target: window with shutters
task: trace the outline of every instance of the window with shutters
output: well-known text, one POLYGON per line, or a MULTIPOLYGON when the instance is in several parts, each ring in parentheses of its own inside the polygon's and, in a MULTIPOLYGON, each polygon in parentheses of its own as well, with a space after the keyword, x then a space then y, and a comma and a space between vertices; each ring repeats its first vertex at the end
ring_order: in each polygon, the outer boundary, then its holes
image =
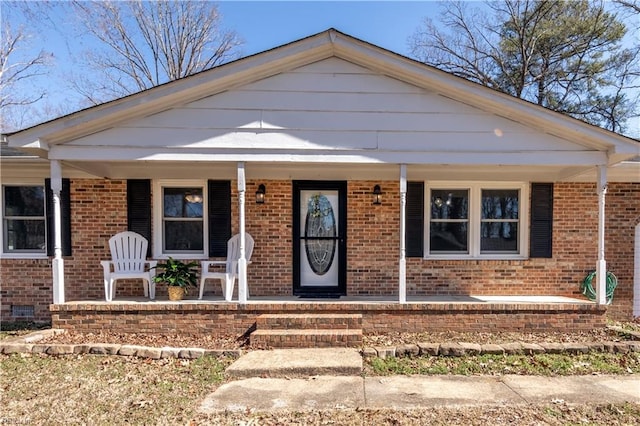
POLYGON ((2 186, 2 221, 0 226, 2 238, 2 249, 3 257, 44 257, 46 253, 46 224, 45 193, 44 186, 40 184, 6 184, 2 186))
POLYGON ((154 193, 159 195, 153 196, 154 208, 154 243, 155 250, 154 257, 162 258, 170 256, 176 258, 201 258, 206 257, 208 240, 208 224, 206 219, 207 203, 207 181, 197 181, 189 180, 173 181, 161 180, 154 182, 154 193))
POLYGON ((425 252, 427 257, 436 258, 487 258, 504 259, 525 257, 528 240, 527 233, 522 231, 527 229, 528 185, 523 183, 490 183, 428 182, 426 187, 425 238, 425 252))

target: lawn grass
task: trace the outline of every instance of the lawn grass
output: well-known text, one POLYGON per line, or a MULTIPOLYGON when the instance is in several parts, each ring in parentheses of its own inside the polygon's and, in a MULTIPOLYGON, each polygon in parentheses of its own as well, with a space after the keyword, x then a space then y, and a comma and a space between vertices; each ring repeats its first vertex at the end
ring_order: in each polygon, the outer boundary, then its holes
MULTIPOLYGON (((411 425, 422 424, 455 425, 516 424, 521 425, 558 424, 627 425, 640 423, 640 404, 610 404, 571 406, 564 404, 550 404, 507 407, 434 407, 411 410, 343 409, 304 412, 290 411, 262 413, 244 412, 197 413, 203 399, 225 381, 224 370, 233 360, 204 357, 197 360, 164 359, 156 360, 117 356, 79 355, 58 357, 33 354, 0 355, 0 424, 70 425, 74 424, 97 425, 179 425, 276 425, 339 424, 411 425)), ((437 373, 448 374, 556 374, 559 370, 581 375, 596 370, 610 374, 625 374, 625 368, 638 373, 640 361, 638 353, 630 354, 599 354, 595 357, 550 355, 524 356, 499 356, 435 357, 374 359, 371 363, 387 369, 374 374, 433 374, 437 373), (524 369, 527 364, 535 366, 524 369)))
POLYGON ((433 357, 429 356, 409 357, 372 358, 367 361, 367 373, 374 375, 433 375, 444 374, 467 375, 498 375, 509 374, 550 376, 555 375, 617 374, 640 374, 640 353, 631 352, 626 354, 615 353, 594 353, 577 355, 557 354, 513 355, 484 355, 457 357, 433 357))
POLYGON ((2 374, 0 378, 0 404, 3 408, 2 421, 11 421, 17 424, 93 424, 97 425, 122 424, 158 424, 159 419, 166 424, 185 424, 195 413, 197 403, 218 386, 224 379, 223 370, 232 360, 204 357, 197 360, 179 360, 175 359, 153 360, 130 357, 84 355, 58 357, 16 354, 0 357, 2 374))
POLYGON ((552 404, 534 405, 469 407, 457 406, 418 408, 407 410, 379 409, 362 409, 314 410, 302 412, 293 411, 261 413, 237 412, 227 412, 209 415, 199 414, 192 424, 199 425, 253 425, 257 426, 286 425, 373 425, 406 426, 427 425, 450 426, 470 426, 505 425, 532 426, 551 425, 556 426, 579 425, 626 426, 640 424, 640 404, 623 403, 619 404, 601 404, 585 405, 552 404))
POLYGON ((47 329, 51 327, 51 323, 38 323, 30 321, 16 321, 14 322, 6 322, 0 323, 0 340, 4 339, 28 334, 32 332, 40 330, 47 329))

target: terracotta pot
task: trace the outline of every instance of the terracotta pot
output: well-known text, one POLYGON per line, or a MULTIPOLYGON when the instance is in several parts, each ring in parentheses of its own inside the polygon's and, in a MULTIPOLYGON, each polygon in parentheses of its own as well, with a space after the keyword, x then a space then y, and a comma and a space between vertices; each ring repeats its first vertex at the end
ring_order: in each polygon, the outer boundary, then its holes
POLYGON ((178 301, 183 299, 184 293, 184 289, 183 287, 175 286, 168 286, 168 292, 169 300, 174 301, 178 301))

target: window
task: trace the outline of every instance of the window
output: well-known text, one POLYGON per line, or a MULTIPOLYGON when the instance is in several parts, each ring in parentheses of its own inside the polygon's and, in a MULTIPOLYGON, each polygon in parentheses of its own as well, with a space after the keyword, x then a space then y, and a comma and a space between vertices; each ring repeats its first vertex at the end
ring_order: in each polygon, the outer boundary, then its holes
POLYGON ((169 188, 165 187, 163 190, 163 250, 165 253, 188 252, 193 252, 202 253, 204 245, 203 242, 204 238, 203 231, 204 226, 203 215, 203 188, 169 188))
POLYGON ((429 202, 426 232, 426 252, 428 257, 462 258, 520 258, 525 256, 526 236, 521 230, 525 228, 524 220, 527 216, 525 211, 528 199, 528 190, 525 184, 488 183, 470 184, 432 182, 427 187, 427 198, 429 202))
POLYGON ((194 181, 156 181, 154 188, 154 194, 159 194, 158 198, 154 195, 155 211, 159 213, 153 216, 160 219, 155 228, 162 231, 155 233, 156 250, 155 257, 201 257, 205 255, 205 247, 207 247, 207 224, 205 218, 206 194, 204 182, 194 181))
POLYGON ((454 190, 432 189, 430 198, 431 214, 430 232, 429 239, 431 253, 439 253, 443 254, 448 253, 469 253, 469 190, 454 190))
POLYGON ((8 185, 2 187, 2 229, 3 253, 14 254, 46 253, 46 228, 45 205, 45 194, 43 186, 33 185, 28 186, 8 185))
POLYGON ((518 253, 518 229, 519 191, 507 189, 501 190, 487 190, 483 189, 481 192, 481 223, 480 250, 481 254, 486 253, 518 253))

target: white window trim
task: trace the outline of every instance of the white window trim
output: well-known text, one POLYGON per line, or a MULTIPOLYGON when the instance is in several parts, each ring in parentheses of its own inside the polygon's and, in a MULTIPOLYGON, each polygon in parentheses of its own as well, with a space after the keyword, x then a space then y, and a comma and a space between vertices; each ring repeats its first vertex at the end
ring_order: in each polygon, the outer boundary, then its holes
POLYGON ((529 242, 529 215, 530 193, 529 182, 496 182, 492 181, 476 182, 444 181, 429 181, 425 183, 424 204, 424 259, 460 260, 469 259, 504 260, 519 260, 528 258, 529 242), (469 254, 429 254, 430 230, 430 189, 468 189, 470 198, 469 215, 469 254), (516 189, 520 191, 519 220, 519 254, 506 254, 500 253, 480 254, 481 193, 482 189, 516 189))
MULTIPOLYGON (((44 179, 28 178, 23 179, 15 180, 9 180, 3 179, 2 183, 0 186, 0 238, 0 258, 5 259, 47 259, 48 257, 46 247, 43 252, 5 252, 4 245, 4 186, 40 186, 45 187, 44 179)), ((45 248, 47 243, 47 223, 46 200, 47 194, 45 194, 45 248)))
POLYGON ((189 260, 204 259, 208 259, 208 201, 208 189, 206 180, 161 179, 153 181, 152 192, 152 200, 153 207, 152 212, 153 222, 153 259, 167 259, 171 257, 175 259, 189 260), (163 228, 162 187, 202 187, 203 191, 203 253, 163 253, 163 228))

